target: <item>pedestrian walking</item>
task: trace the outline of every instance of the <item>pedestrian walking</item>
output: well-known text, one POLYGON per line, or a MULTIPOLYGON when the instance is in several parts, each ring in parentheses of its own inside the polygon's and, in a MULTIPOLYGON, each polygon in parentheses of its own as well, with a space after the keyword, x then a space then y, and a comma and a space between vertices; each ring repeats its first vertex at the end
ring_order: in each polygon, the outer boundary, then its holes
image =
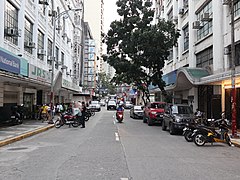
POLYGON ((81 112, 82 112, 81 122, 82 126, 81 128, 85 128, 85 120, 86 110, 86 106, 84 102, 82 102, 81 112))

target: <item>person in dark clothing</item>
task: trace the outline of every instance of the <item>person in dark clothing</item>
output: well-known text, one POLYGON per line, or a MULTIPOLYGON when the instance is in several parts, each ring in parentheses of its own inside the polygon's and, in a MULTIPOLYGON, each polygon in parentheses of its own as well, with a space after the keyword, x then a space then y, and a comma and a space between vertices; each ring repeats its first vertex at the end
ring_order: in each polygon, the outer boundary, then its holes
POLYGON ((86 107, 84 102, 82 102, 82 109, 81 113, 82 111, 82 116, 81 121, 82 127, 80 128, 85 128, 85 119, 86 111, 86 107))

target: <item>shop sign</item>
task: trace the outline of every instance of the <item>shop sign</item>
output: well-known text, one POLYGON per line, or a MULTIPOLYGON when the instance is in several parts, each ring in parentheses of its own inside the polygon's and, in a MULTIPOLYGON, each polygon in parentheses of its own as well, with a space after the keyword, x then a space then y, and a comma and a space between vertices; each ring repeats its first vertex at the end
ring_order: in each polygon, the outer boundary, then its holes
POLYGON ((62 87, 68 89, 75 91, 81 91, 81 90, 80 86, 77 85, 65 79, 62 79, 62 87))
POLYGON ((21 59, 20 64, 20 74, 24 76, 28 76, 28 72, 29 74, 28 70, 29 71, 28 65, 28 61, 24 59, 21 59))
POLYGON ((0 69, 10 72, 18 74, 20 73, 20 59, 6 52, 1 48, 0 51, 0 69))
POLYGON ((29 66, 29 77, 34 79, 38 79, 37 80, 50 83, 51 81, 51 74, 47 71, 35 66, 31 64, 29 66))

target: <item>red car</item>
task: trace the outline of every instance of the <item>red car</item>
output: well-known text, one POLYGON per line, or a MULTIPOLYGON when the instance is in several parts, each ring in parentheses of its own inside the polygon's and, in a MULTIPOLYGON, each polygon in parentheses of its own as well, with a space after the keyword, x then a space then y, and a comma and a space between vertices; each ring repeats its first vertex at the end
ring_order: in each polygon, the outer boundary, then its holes
POLYGON ((164 107, 165 109, 166 103, 164 102, 149 102, 145 108, 144 111, 143 118, 143 122, 148 124, 150 126, 154 124, 155 123, 163 124, 162 123, 164 111, 164 107))

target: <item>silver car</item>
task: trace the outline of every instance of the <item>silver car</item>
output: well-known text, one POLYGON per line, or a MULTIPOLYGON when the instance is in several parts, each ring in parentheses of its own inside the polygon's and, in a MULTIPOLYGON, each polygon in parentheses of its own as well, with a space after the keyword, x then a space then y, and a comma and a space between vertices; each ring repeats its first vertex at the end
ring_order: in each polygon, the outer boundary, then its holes
POLYGON ((143 117, 143 110, 142 106, 133 106, 130 110, 130 117, 134 119, 137 118, 141 119, 140 118, 142 119, 143 117))

